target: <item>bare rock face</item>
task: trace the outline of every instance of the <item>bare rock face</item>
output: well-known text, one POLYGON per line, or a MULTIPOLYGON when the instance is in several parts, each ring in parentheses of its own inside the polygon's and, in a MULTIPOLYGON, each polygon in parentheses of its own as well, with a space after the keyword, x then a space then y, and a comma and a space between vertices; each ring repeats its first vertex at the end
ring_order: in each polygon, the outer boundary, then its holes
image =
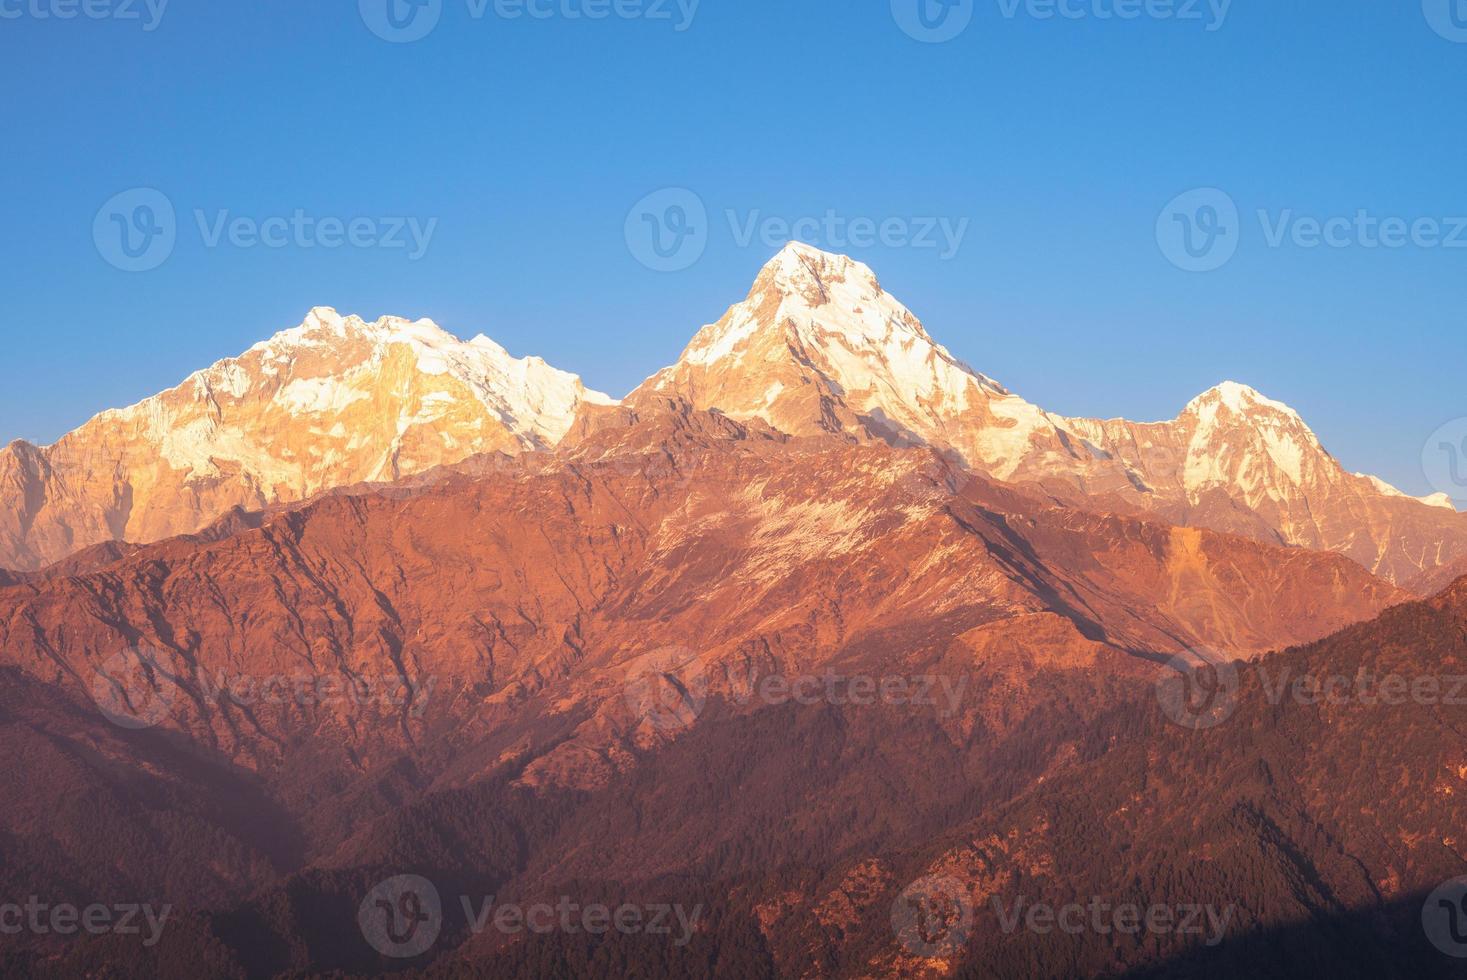
POLYGON ((1045 412, 965 365, 929 336, 915 316, 883 289, 867 265, 793 242, 762 270, 747 298, 697 334, 676 364, 654 375, 626 399, 632 407, 671 395, 741 418, 760 417, 787 433, 836 432, 903 445, 924 443, 957 451, 967 466, 1000 480, 1039 484, 1049 493, 1096 508, 1153 513, 1173 523, 1205 527, 1308 548, 1339 551, 1398 584, 1467 554, 1467 521, 1445 498, 1414 499, 1375 478, 1347 473, 1329 453, 1296 412, 1244 385, 1227 382, 1194 399, 1174 421, 1151 423, 1062 417, 1045 412))
MULTIPOLYGON (((1333 806, 1335 784, 1280 780, 1306 797, 1252 801, 1258 755, 1292 738, 1312 747, 1299 766, 1316 776, 1374 758, 1394 786, 1401 748, 1392 742, 1336 745, 1309 713, 1253 711, 1208 739, 1162 720, 1154 696, 1157 661, 1186 649, 1243 657, 1328 634, 1407 598, 1345 557, 1121 515, 1094 514, 976 475, 945 453, 827 435, 796 437, 673 401, 661 408, 609 410, 555 450, 476 457, 388 485, 341 490, 261 515, 232 514, 204 532, 140 547, 93 549, 60 566, 0 583, 0 761, 12 789, 0 811, 7 852, 0 887, 83 902, 140 895, 175 904, 177 919, 156 950, 86 941, 54 949, 38 939, 14 955, 19 976, 55 960, 59 975, 84 975, 91 965, 181 963, 219 975, 383 971, 353 917, 365 894, 388 874, 425 873, 447 894, 701 903, 710 914, 681 961, 633 970, 651 975, 922 974, 889 921, 897 896, 921 875, 957 880, 980 908, 1036 876, 1057 894, 1129 894, 1134 875, 1114 841, 1176 841, 1145 850, 1144 885, 1188 879, 1215 845, 1287 882, 1293 862, 1313 861, 1354 899, 1362 875, 1326 834, 1297 828, 1304 806, 1333 806), (1259 811, 1282 828, 1273 835, 1214 833, 1215 823, 1259 811), (754 959, 761 969, 705 968, 710 944, 754 959), (880 679, 881 700, 856 698, 854 677, 880 679)), ((544 975, 537 946, 451 922, 430 955, 445 974, 544 975)), ((1317 817, 1384 873, 1390 861, 1353 802, 1317 817)), ((1175 950, 1111 949, 1097 936, 1082 946, 1088 973, 1106 955, 1139 965, 1175 950)), ((1251 907, 1252 922, 1281 923, 1328 902, 1308 894, 1277 909, 1251 907)), ((1456 811, 1430 794, 1401 794, 1429 804, 1411 828, 1437 833, 1456 811)), ((945 949, 930 968, 950 975, 964 953, 945 949)), ((1005 939, 985 913, 974 943, 1005 939)), ((1062 956, 1035 941, 1004 956, 1062 956)), ((630 965, 658 952, 643 946, 616 953, 630 965)))
POLYGON ((0 452, 0 567, 32 569, 105 541, 147 542, 199 529, 238 505, 253 509, 301 499, 325 489, 366 480, 390 480, 479 452, 514 452, 551 446, 566 432, 581 404, 611 402, 537 358, 514 359, 486 336, 462 343, 430 321, 386 318, 370 323, 318 307, 301 325, 194 375, 179 386, 126 409, 105 412, 51 446, 40 448, 17 442, 0 452))
POLYGON ((429 736, 435 714, 414 713, 414 691, 467 706, 487 730, 501 730, 535 698, 539 713, 572 725, 560 746, 528 765, 526 779, 571 784, 605 779, 611 749, 644 736, 626 728, 625 680, 659 655, 677 660, 658 674, 687 672, 725 692, 759 672, 818 673, 840 663, 875 657, 883 670, 913 670, 947 656, 952 637, 969 634, 979 649, 1016 644, 1041 659, 1161 657, 1192 647, 1245 656, 1327 634, 1407 597, 1340 556, 1059 506, 975 476, 931 450, 788 436, 704 412, 669 412, 608 428, 564 453, 527 453, 474 476, 472 462, 391 489, 335 494, 224 533, 180 538, 74 565, 64 574, 32 574, 0 591, 0 646, 6 663, 39 680, 77 686, 81 694, 130 650, 152 650, 179 687, 167 723, 245 766, 273 766, 300 727, 345 744, 363 761, 429 736), (371 706, 383 724, 357 727, 315 704, 241 704, 221 694, 231 677, 289 677, 302 671, 340 681, 369 678, 409 697, 371 706))

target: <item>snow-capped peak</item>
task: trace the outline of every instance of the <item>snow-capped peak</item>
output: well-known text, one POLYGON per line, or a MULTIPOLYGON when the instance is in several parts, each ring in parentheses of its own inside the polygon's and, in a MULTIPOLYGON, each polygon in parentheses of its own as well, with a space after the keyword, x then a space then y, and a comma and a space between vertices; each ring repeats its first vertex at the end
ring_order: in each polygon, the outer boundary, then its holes
POLYGON ((1185 412, 1199 413, 1210 406, 1223 405, 1235 413, 1244 415, 1261 410, 1285 415, 1302 421, 1302 417, 1292 407, 1263 395, 1253 387, 1233 381, 1225 381, 1193 399, 1186 407, 1185 412))
POLYGON ((796 283, 805 284, 811 282, 822 285, 828 281, 835 282, 855 280, 871 289, 881 290, 875 274, 868 266, 842 254, 831 253, 798 241, 790 241, 761 270, 760 279, 771 278, 785 284, 796 283))
POLYGON ((1431 506, 1455 511, 1456 507, 1451 497, 1445 493, 1438 493, 1421 497, 1414 497, 1382 479, 1373 475, 1357 472, 1356 476, 1368 481, 1377 491, 1386 496, 1409 499, 1431 506))

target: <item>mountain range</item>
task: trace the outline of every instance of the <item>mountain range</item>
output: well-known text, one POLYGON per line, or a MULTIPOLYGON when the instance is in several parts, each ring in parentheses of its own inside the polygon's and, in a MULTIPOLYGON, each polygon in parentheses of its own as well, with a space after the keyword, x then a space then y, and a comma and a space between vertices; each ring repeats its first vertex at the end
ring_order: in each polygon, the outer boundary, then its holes
POLYGON ((362 320, 317 308, 303 323, 132 408, 103 414, 48 448, 13 443, 0 457, 0 761, 0 893, 76 904, 146 902, 173 910, 159 941, 36 934, 0 938, 0 971, 20 976, 640 976, 659 977, 1452 976, 1456 965, 1421 932, 1422 897, 1467 869, 1459 818, 1467 783, 1467 698, 1402 703, 1279 696, 1279 678, 1467 678, 1467 516, 1341 469, 1293 410, 1237 383, 1207 391, 1168 423, 1085 420, 1049 415, 951 357, 859 262, 791 244, 762 269, 746 299, 697 334, 679 359, 619 402, 481 337, 464 344, 428 321, 362 320), (685 944, 624 932, 487 930, 458 898, 696 907, 685 944), (1214 944, 1183 933, 1011 928, 1006 909, 1103 901, 1225 912, 1214 944), (430 882, 443 898, 428 945, 405 952, 372 941, 362 917, 383 884, 406 874, 430 882), (1209 677, 1233 679, 1206 715, 1165 692, 1209 677), (958 927, 922 896, 933 881, 947 890, 958 927), (903 925, 916 888, 923 919, 903 925))
MULTIPOLYGON (((1152 423, 1060 417, 1036 407, 953 357, 859 262, 792 242, 761 270, 746 298, 696 335, 675 364, 656 373, 621 403, 634 411, 674 400, 741 420, 758 418, 791 435, 827 434, 952 451, 968 470, 1095 510, 1156 517, 1171 524, 1209 528, 1273 543, 1339 552, 1401 587, 1467 558, 1467 522, 1444 496, 1414 499, 1376 478, 1344 471, 1296 412, 1244 385, 1228 382, 1198 396, 1172 421, 1152 423)), ((465 344, 431 322, 384 318, 372 323, 318 307, 303 323, 130 408, 103 413, 47 448, 16 441, 0 453, 0 568, 34 570, 106 541, 144 543, 200 530, 237 506, 254 510, 365 481, 390 481, 480 454, 553 449, 575 425, 618 403, 536 358, 515 359, 482 334, 465 344)))

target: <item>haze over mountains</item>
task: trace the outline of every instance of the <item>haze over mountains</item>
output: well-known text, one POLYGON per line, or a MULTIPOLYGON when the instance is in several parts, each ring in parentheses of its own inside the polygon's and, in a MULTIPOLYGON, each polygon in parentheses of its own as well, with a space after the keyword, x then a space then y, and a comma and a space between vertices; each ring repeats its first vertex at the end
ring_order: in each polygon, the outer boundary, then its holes
MULTIPOLYGON (((1246 386, 1229 382, 1199 396, 1172 421, 1152 423, 1062 417, 1046 413, 953 357, 862 263, 792 242, 762 269, 746 299, 697 334, 676 364, 657 372, 624 401, 633 411, 673 399, 740 419, 760 419, 790 435, 825 434, 952 450, 973 471, 1102 511, 1155 515, 1172 524, 1205 527, 1270 542, 1342 553, 1394 584, 1430 581, 1432 571, 1467 558, 1467 520, 1443 497, 1416 500, 1376 479, 1344 471, 1295 412, 1246 386)), ((573 425, 616 403, 536 358, 515 359, 483 335, 463 343, 430 322, 386 318, 370 323, 323 308, 312 311, 303 323, 130 408, 105 412, 47 448, 16 442, 0 452, 0 568, 35 570, 92 545, 118 541, 145 543, 201 529, 236 507, 254 510, 364 481, 389 481, 479 454, 555 448, 573 425)))

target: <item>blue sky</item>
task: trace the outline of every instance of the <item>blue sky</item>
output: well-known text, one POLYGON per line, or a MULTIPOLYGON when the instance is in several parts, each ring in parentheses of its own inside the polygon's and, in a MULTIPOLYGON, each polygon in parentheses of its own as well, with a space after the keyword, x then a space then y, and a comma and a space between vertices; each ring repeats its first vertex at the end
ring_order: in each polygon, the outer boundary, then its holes
MULTIPOLYGON (((434 28, 418 41, 392 42, 381 0, 211 2, 86 0, 94 17, 59 18, 83 0, 0 0, 0 130, 7 134, 0 158, 0 312, 7 361, 0 390, 0 437, 49 441, 102 408, 130 403, 298 321, 313 304, 368 315, 430 316, 463 337, 483 330, 517 354, 535 353, 617 396, 675 357, 693 332, 739 298, 772 249, 741 230, 829 214, 892 228, 886 244, 807 238, 863 259, 954 353, 1038 404, 1061 413, 1169 419, 1197 392, 1231 377, 1297 407, 1343 463, 1425 494, 1421 449, 1440 424, 1467 415, 1467 248, 1444 247, 1467 219, 1467 1, 1452 19, 1451 0, 1230 3, 1123 0, 1059 0, 965 0, 938 30, 967 25, 944 43, 923 43, 909 0, 838 4, 808 0, 702 0, 688 19, 688 0, 599 0, 612 17, 588 19, 598 0, 535 0, 543 17, 508 17, 519 2, 429 0, 434 28), (670 273, 647 268, 625 233, 633 204, 662 188, 689 188, 708 215, 697 261, 670 273), (150 272, 123 272, 103 205, 134 187, 159 190, 177 214, 173 250, 150 272), (1202 187, 1220 189, 1239 214, 1218 240, 1230 260, 1209 272, 1185 271, 1177 239, 1188 223, 1202 245, 1216 196, 1170 201, 1202 187), (274 226, 281 248, 211 235, 220 220, 290 218, 299 212, 312 228, 360 218, 357 246, 274 226), (914 247, 927 218, 965 228, 957 249, 914 247), (1394 247, 1368 247, 1371 223, 1394 219, 1421 232, 1394 247), (1331 220, 1336 247, 1314 243, 1308 219, 1331 220), (432 229, 422 256, 395 223, 432 229)), ((136 195, 111 212, 136 217, 136 195)))

